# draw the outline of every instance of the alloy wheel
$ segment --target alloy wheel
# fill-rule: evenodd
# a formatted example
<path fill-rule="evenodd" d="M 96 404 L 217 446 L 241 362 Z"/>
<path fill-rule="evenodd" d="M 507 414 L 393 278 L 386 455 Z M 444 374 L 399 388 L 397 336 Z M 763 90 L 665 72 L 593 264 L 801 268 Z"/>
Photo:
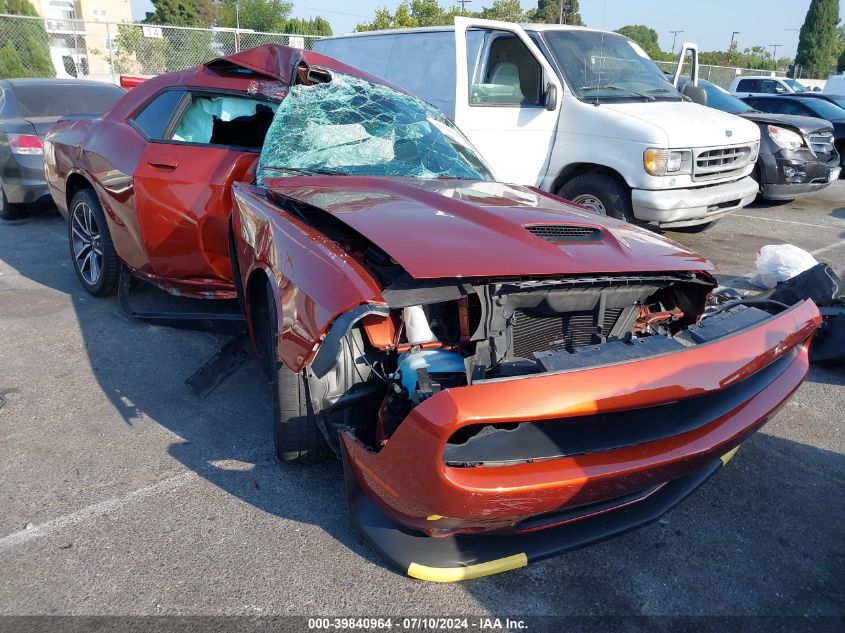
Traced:
<path fill-rule="evenodd" d="M 86 202 L 80 202 L 73 210 L 71 218 L 71 237 L 75 266 L 87 284 L 93 286 L 98 283 L 102 274 L 103 255 L 101 230 L 91 207 Z"/>

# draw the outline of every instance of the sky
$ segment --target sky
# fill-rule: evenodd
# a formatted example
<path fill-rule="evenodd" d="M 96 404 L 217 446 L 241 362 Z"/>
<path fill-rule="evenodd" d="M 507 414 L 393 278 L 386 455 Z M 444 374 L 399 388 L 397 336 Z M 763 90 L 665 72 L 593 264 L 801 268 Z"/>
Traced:
<path fill-rule="evenodd" d="M 661 48 L 671 51 L 673 35 L 669 31 L 682 29 L 685 33 L 678 35 L 678 44 L 683 40 L 698 43 L 702 50 L 723 50 L 729 46 L 732 30 L 741 32 L 736 36 L 740 49 L 757 45 L 770 46 L 774 44 L 782 45 L 776 50 L 779 57 L 795 55 L 799 32 L 789 29 L 800 29 L 811 0 L 580 0 L 580 11 L 584 22 L 590 27 L 611 30 L 630 24 L 646 24 L 659 32 Z M 309 18 L 321 15 L 330 22 L 336 35 L 352 31 L 357 23 L 371 19 L 378 8 L 387 7 L 394 10 L 401 0 L 307 0 L 293 3 L 295 17 Z M 134 18 L 142 18 L 152 7 L 150 0 L 132 0 Z M 467 4 L 467 9 L 476 10 L 492 4 L 492 0 L 473 0 Z M 537 4 L 530 0 L 522 0 L 523 8 L 528 9 Z M 840 16 L 845 22 L 845 2 L 841 2 Z M 450 4 L 450 0 L 440 0 L 443 5 Z"/>

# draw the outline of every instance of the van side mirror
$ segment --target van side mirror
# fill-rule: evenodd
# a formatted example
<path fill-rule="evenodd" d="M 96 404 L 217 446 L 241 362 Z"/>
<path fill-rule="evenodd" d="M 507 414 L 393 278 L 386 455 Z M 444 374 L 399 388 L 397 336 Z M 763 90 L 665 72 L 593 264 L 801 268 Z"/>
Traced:
<path fill-rule="evenodd" d="M 688 84 L 684 89 L 684 95 L 690 98 L 694 102 L 704 106 L 708 106 L 708 100 L 706 91 L 699 86 L 693 86 L 692 84 Z"/>
<path fill-rule="evenodd" d="M 545 109 L 549 111 L 553 111 L 557 109 L 558 101 L 558 90 L 556 85 L 550 82 L 546 84 L 545 99 Z"/>

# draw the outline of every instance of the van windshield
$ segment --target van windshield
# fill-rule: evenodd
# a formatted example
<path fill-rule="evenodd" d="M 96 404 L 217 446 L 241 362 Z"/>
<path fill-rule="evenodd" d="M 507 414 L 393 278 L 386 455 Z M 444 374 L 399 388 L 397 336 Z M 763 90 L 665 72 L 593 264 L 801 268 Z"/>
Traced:
<path fill-rule="evenodd" d="M 641 47 L 624 36 L 602 32 L 575 30 L 546 30 L 543 35 L 572 92 L 580 98 L 598 101 L 628 99 L 680 101 L 682 97 L 674 88 L 662 72 Z"/>
<path fill-rule="evenodd" d="M 333 74 L 330 82 L 311 86 L 297 85 L 292 88 L 277 110 L 261 151 L 258 174 L 259 185 L 266 179 L 304 174 L 321 174 L 493 180 L 492 174 L 463 134 L 437 109 L 412 96 L 347 75 Z"/>

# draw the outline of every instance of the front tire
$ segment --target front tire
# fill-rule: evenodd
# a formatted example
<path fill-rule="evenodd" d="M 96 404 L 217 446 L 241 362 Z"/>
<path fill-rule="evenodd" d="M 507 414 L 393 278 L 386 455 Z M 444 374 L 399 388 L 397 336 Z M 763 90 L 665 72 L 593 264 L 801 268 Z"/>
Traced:
<path fill-rule="evenodd" d="M 16 220 L 24 218 L 28 216 L 28 210 L 26 204 L 14 204 L 9 202 L 1 185 L 0 186 L 0 217 L 4 220 Z"/>
<path fill-rule="evenodd" d="M 307 372 L 295 373 L 278 360 L 278 322 L 274 296 L 267 282 L 265 299 L 253 315 L 254 330 L 259 343 L 259 351 L 262 368 L 270 377 L 274 404 L 274 442 L 277 458 L 284 462 L 316 463 L 324 461 L 332 454 L 317 423 L 316 414 L 311 405 Z"/>
<path fill-rule="evenodd" d="M 562 185 L 557 192 L 558 196 L 589 208 L 599 215 L 604 215 L 628 222 L 634 221 L 630 192 L 625 184 L 614 178 L 603 174 L 592 173 L 578 176 Z"/>
<path fill-rule="evenodd" d="M 94 296 L 103 297 L 113 294 L 118 280 L 120 263 L 114 248 L 103 211 L 95 192 L 90 189 L 82 189 L 73 196 L 68 215 L 68 230 L 71 259 L 78 278 L 84 289 Z"/>

